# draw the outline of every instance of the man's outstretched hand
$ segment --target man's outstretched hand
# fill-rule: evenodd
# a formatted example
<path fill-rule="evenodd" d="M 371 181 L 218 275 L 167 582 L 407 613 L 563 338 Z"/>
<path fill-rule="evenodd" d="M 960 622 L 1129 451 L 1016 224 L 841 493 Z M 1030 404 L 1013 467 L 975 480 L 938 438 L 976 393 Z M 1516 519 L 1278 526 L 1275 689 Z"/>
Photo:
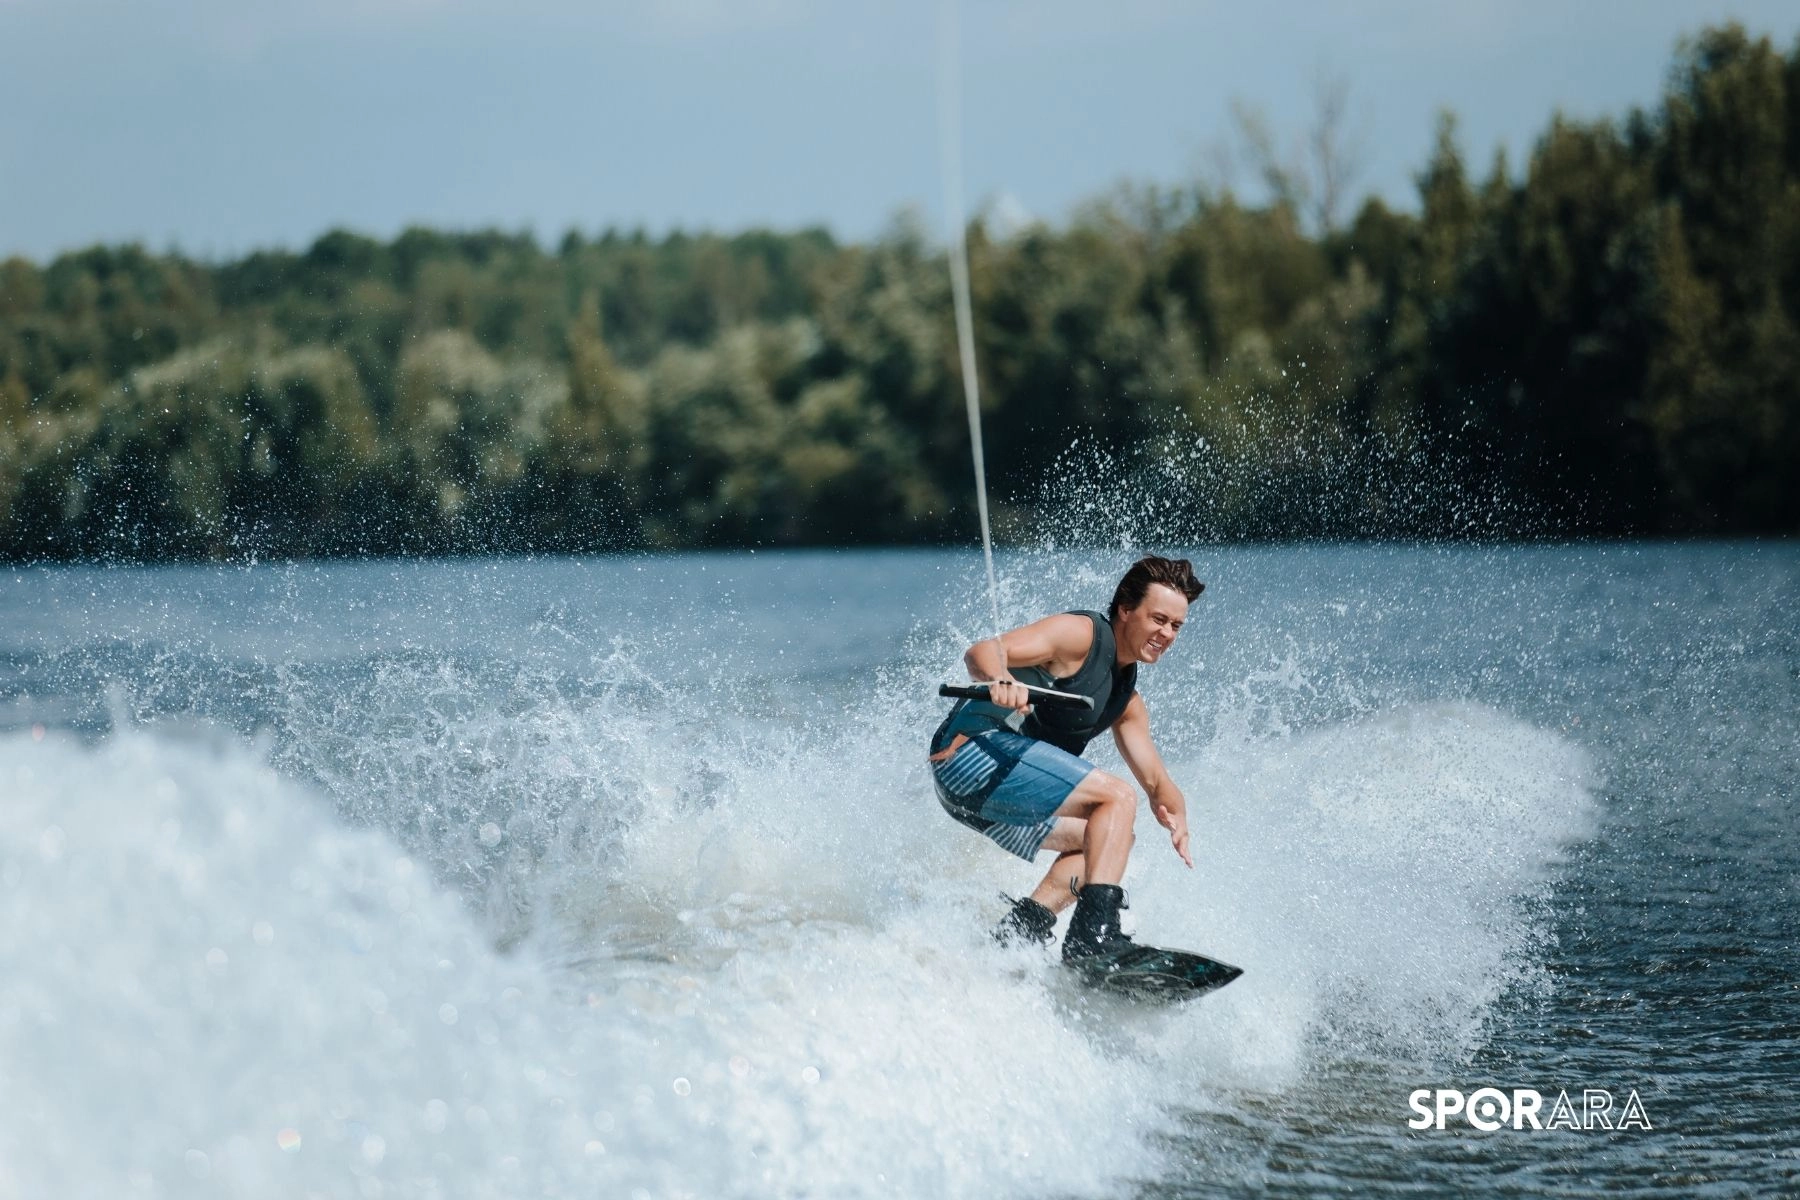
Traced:
<path fill-rule="evenodd" d="M 1175 814 L 1166 806 L 1156 805 L 1154 810 L 1157 821 L 1170 831 L 1172 846 L 1190 870 L 1194 865 L 1189 850 L 1189 833 L 1185 816 Z"/>

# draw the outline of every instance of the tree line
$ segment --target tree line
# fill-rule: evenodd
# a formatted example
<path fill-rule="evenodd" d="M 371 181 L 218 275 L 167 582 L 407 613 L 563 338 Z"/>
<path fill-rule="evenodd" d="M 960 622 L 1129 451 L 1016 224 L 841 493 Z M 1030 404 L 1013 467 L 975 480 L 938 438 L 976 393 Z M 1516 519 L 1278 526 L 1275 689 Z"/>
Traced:
<path fill-rule="evenodd" d="M 1553 120 L 1516 173 L 1504 158 L 1472 171 L 1445 116 L 1410 213 L 1367 199 L 1347 222 L 1312 217 L 1291 187 L 1251 204 L 1220 187 L 1118 188 L 1060 226 L 968 230 L 989 469 L 1003 528 L 1020 537 L 1050 521 L 1080 534 L 1082 505 L 1127 496 L 1184 538 L 1535 536 L 1793 533 L 1800 523 L 1800 198 L 1800 56 L 1726 25 L 1683 43 L 1658 104 L 1611 121 Z M 128 245 L 0 264 L 0 558 L 145 560 L 964 540 L 972 533 L 972 484 L 946 268 L 939 248 L 905 218 L 868 244 L 842 244 L 825 232 L 568 236 L 550 250 L 525 233 L 408 231 L 388 242 L 334 230 L 302 252 L 267 251 L 216 264 Z"/>

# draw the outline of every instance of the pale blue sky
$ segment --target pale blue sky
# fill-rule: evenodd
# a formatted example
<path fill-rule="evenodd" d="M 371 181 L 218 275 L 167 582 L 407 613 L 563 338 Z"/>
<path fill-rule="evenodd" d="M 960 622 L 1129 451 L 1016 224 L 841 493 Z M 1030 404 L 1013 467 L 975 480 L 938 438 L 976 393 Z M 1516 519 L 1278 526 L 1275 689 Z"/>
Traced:
<path fill-rule="evenodd" d="M 410 223 L 533 229 L 548 243 L 571 227 L 734 228 L 825 223 L 844 238 L 870 237 L 908 205 L 937 216 L 936 0 L 686 0 L 628 5 L 550 0 L 0 0 L 0 251 L 39 258 L 93 242 L 133 239 L 217 257 L 265 246 L 301 247 L 334 225 L 388 237 Z M 1655 100 L 1679 34 L 1734 17 L 1789 51 L 1800 28 L 1794 0 L 1509 0 L 1250 4 L 1163 0 L 963 0 L 965 166 L 971 203 L 1002 195 L 1052 221 L 1121 179 L 1172 184 L 1195 179 L 1228 126 L 1233 96 L 1262 105 L 1277 128 L 1296 133 L 1306 124 L 1320 68 L 1346 75 L 1367 144 L 1361 187 L 1407 204 L 1440 106 L 1459 113 L 1469 156 L 1480 170 L 1503 142 L 1517 163 L 1554 110 L 1596 117 Z"/>

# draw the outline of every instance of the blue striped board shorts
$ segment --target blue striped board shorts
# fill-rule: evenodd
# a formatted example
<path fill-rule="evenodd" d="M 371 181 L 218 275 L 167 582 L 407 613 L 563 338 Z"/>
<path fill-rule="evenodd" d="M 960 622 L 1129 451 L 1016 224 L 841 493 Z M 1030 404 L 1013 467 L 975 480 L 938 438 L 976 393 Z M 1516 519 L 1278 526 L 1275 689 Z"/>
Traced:
<path fill-rule="evenodd" d="M 941 805 L 954 819 L 987 837 L 1010 852 L 1030 862 L 1055 826 L 1055 811 L 1095 767 L 1083 759 L 1049 743 L 998 728 L 973 734 L 948 759 L 932 764 L 934 786 Z"/>

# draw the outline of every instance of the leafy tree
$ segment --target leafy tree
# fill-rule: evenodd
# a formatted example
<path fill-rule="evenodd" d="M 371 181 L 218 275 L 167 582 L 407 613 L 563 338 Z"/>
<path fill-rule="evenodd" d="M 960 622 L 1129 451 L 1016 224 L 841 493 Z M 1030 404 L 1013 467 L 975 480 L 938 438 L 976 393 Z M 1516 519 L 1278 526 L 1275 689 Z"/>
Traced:
<path fill-rule="evenodd" d="M 1477 180 L 1445 114 L 1408 213 L 1368 199 L 1342 224 L 1356 164 L 1344 90 L 1326 80 L 1312 137 L 1292 152 L 1246 107 L 1240 138 L 1269 195 L 1250 203 L 1228 187 L 1118 187 L 1063 224 L 1006 229 L 978 219 L 968 232 L 987 458 L 1002 529 L 1029 531 L 1046 508 L 1130 482 L 1164 527 L 1215 537 L 1492 536 L 1800 530 L 1800 495 L 1787 476 L 1800 451 L 1800 59 L 1727 24 L 1682 43 L 1660 104 L 1607 121 L 1553 120 L 1515 173 L 1502 156 Z M 667 234 L 571 231 L 549 252 L 526 232 L 408 229 L 390 241 L 334 229 L 307 246 L 210 264 L 129 245 L 0 264 L 0 557 L 130 559 L 960 539 L 973 527 L 968 438 L 945 262 L 914 216 L 866 244 L 841 245 L 823 231 Z"/>

